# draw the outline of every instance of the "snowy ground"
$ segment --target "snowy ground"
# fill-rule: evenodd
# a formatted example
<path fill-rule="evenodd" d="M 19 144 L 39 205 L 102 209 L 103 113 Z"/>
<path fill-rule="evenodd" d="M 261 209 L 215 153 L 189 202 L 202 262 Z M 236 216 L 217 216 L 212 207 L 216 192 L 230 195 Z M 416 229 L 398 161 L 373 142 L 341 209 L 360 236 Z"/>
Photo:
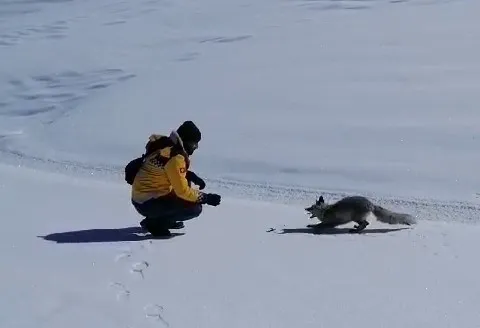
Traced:
<path fill-rule="evenodd" d="M 480 269 L 475 260 L 480 230 L 480 125 L 479 2 L 427 0 L 406 1 L 206 0 L 201 2 L 160 0 L 0 1 L 0 212 L 4 234 L 0 242 L 2 263 L 0 327 L 206 327 L 210 328 L 239 327 L 390 327 L 480 327 L 480 288 L 477 283 Z M 184 119 L 193 119 L 202 129 L 204 138 L 192 162 L 194 170 L 207 179 L 208 189 L 225 195 L 222 206 L 208 209 L 171 240 L 151 240 L 138 232 L 138 217 L 129 203 L 129 190 L 122 177 L 123 165 L 141 152 L 149 133 L 167 133 Z M 304 227 L 310 222 L 302 209 L 322 194 L 330 202 L 350 193 L 365 194 L 384 206 L 416 215 L 420 224 L 408 229 L 373 222 L 364 235 L 350 235 L 340 228 L 336 234 L 314 235 Z"/>
<path fill-rule="evenodd" d="M 480 228 L 459 223 L 422 223 L 412 229 L 373 223 L 366 235 L 351 235 L 340 229 L 337 234 L 313 235 L 304 227 L 307 221 L 300 208 L 228 199 L 219 208 L 207 208 L 202 218 L 189 223 L 182 234 L 169 240 L 150 240 L 140 233 L 127 199 L 128 191 L 123 185 L 88 181 L 1 166 L 0 173 L 1 181 L 2 217 L 8 229 L 0 241 L 2 252 L 1 308 L 0 327 L 7 327 L 177 327 L 373 327 L 477 327 L 480 321 L 477 253 Z"/>
<path fill-rule="evenodd" d="M 204 131 L 204 141 L 195 157 L 195 167 L 208 178 L 220 181 L 291 185 L 327 190 L 376 193 L 396 197 L 415 197 L 478 202 L 480 193 L 478 124 L 480 33 L 476 12 L 480 12 L 480 3 L 473 1 L 358 1 L 206 0 L 199 3 L 191 1 L 141 1 L 90 0 L 86 1 L 29 2 L 19 5 L 0 3 L 0 129 L 2 157 L 13 162 L 31 159 L 67 162 L 78 168 L 81 163 L 87 172 L 108 171 L 108 175 L 119 170 L 127 158 L 137 154 L 151 131 L 168 131 L 182 120 L 192 118 Z M 29 13 L 6 16 L 5 12 L 18 12 L 20 7 Z"/>

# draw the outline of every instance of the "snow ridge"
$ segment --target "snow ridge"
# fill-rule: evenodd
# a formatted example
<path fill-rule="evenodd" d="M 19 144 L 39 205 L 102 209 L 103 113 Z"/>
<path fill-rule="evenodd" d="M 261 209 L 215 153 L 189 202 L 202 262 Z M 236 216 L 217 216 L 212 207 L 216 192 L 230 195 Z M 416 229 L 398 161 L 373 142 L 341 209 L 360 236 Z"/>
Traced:
<path fill-rule="evenodd" d="M 397 208 L 409 212 L 418 220 L 428 220 L 449 222 L 478 223 L 480 216 L 480 197 L 474 194 L 472 202 L 465 201 L 433 199 L 428 197 L 422 198 L 403 198 L 396 196 L 382 195 L 360 191 L 353 189 L 347 191 L 308 187 L 300 185 L 287 185 L 273 184 L 263 181 L 253 181 L 222 178 L 211 178 L 205 177 L 205 181 L 214 189 L 227 196 L 265 201 L 282 204 L 301 205 L 308 205 L 322 194 L 330 202 L 337 200 L 348 195 L 361 194 L 369 198 L 380 205 Z M 123 166 L 109 166 L 100 164 L 84 163 L 72 161 L 60 161 L 27 155 L 15 150 L 1 149 L 2 139 L 0 135 L 0 153 L 4 162 L 12 165 L 30 167 L 54 172 L 71 173 L 83 177 L 123 183 Z"/>

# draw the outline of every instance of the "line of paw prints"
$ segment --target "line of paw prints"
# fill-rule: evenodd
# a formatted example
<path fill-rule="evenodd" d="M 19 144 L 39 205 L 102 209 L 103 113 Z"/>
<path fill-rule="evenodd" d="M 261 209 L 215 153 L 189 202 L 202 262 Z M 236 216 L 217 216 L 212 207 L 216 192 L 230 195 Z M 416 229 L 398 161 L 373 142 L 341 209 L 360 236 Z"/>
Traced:
<path fill-rule="evenodd" d="M 161 305 L 148 303 L 143 308 L 143 314 L 147 320 L 152 320 L 166 327 L 170 327 L 170 325 L 164 317 L 164 309 Z M 109 285 L 115 292 L 117 301 L 122 302 L 129 302 L 132 293 L 125 284 L 118 282 L 113 282 Z M 146 272 L 150 265 L 148 261 L 143 260 L 139 261 L 133 261 L 129 267 L 129 272 L 137 278 L 144 280 L 146 275 Z M 130 261 L 133 257 L 134 251 L 129 247 L 117 255 L 114 260 L 115 262 Z M 148 241 L 144 243 L 139 244 L 139 250 L 149 250 L 152 245 L 152 241 Z M 133 327 L 126 327 L 129 328 L 135 328 Z"/>

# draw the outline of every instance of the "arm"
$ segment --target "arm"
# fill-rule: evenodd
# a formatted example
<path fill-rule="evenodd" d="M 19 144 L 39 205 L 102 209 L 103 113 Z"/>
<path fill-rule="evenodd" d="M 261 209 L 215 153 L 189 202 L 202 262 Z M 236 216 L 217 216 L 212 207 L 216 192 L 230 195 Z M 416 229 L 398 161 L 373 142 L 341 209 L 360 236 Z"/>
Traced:
<path fill-rule="evenodd" d="M 199 189 L 202 190 L 204 189 L 206 185 L 203 179 L 202 179 L 192 171 L 187 171 L 186 173 L 186 177 L 187 181 L 191 182 L 199 186 Z"/>
<path fill-rule="evenodd" d="M 194 202 L 200 202 L 202 198 L 202 193 L 190 187 L 186 178 L 186 173 L 187 173 L 185 160 L 182 155 L 176 155 L 167 162 L 165 166 L 165 171 L 176 195 L 181 198 L 187 201 Z"/>

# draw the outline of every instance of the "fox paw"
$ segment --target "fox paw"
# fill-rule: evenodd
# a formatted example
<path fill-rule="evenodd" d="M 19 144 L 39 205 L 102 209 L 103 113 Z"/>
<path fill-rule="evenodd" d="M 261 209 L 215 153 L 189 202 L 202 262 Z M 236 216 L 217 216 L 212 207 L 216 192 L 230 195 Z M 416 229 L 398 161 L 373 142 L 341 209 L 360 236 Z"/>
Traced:
<path fill-rule="evenodd" d="M 349 233 L 359 233 L 363 232 L 366 226 L 362 225 L 358 225 L 354 226 L 355 227 L 351 229 L 350 228 Z"/>

